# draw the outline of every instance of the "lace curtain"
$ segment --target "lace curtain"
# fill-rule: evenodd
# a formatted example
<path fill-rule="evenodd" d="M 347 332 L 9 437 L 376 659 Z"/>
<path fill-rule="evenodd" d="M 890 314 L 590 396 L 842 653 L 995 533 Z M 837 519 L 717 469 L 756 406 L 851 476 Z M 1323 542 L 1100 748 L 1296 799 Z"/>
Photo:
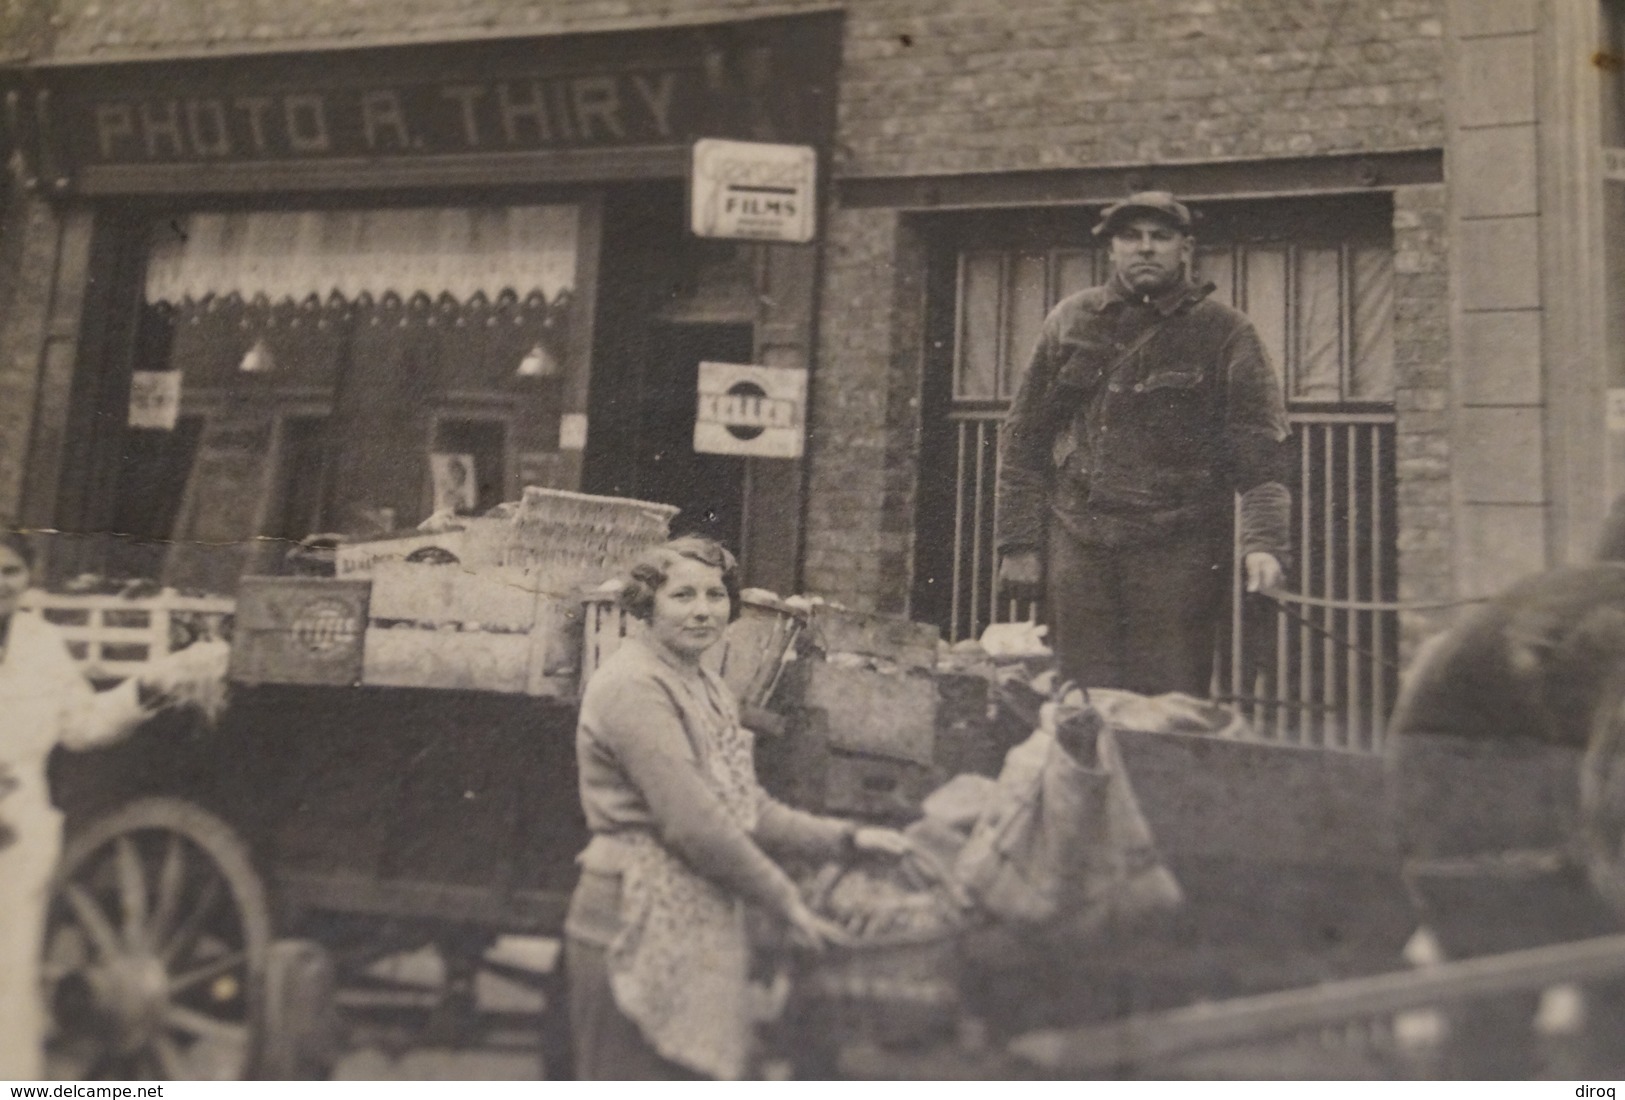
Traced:
<path fill-rule="evenodd" d="M 538 291 L 549 303 L 574 288 L 579 211 L 572 205 L 194 213 L 154 226 L 144 295 L 147 301 L 179 307 L 211 298 L 263 299 L 273 305 L 337 296 L 347 302 L 393 296 L 405 301 L 417 295 L 467 302 L 477 294 L 494 301 L 506 291 L 522 300 Z"/>

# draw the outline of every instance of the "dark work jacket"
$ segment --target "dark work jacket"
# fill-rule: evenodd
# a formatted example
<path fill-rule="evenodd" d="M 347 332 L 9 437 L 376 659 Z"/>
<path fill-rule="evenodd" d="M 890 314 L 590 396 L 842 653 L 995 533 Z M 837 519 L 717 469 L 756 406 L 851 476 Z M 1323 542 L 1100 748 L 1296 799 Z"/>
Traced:
<path fill-rule="evenodd" d="M 1110 546 L 1142 544 L 1198 529 L 1229 530 L 1233 494 L 1242 493 L 1241 551 L 1268 551 L 1284 559 L 1289 548 L 1290 502 L 1284 484 L 1290 464 L 1289 434 L 1281 385 L 1254 327 L 1243 313 L 1209 298 L 1213 286 L 1181 285 L 1150 301 L 1139 299 L 1115 280 L 1063 299 L 1048 316 L 1001 435 L 996 538 L 1001 552 L 1042 549 L 1052 517 L 1086 543 Z M 1161 323 L 1148 342 L 1115 370 L 1111 368 L 1151 325 Z"/>

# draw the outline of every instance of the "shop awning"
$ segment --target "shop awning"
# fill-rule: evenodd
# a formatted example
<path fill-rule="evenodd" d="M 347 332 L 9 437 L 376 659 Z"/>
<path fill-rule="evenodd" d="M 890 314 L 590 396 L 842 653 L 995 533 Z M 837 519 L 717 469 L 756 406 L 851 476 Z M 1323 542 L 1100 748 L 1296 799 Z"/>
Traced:
<path fill-rule="evenodd" d="M 436 300 L 446 294 L 463 303 L 480 293 L 492 301 L 506 290 L 523 299 L 538 290 L 550 302 L 574 288 L 579 208 L 569 205 L 537 206 L 196 213 L 158 223 L 150 249 L 145 291 L 147 302 L 176 305 L 235 295 L 247 302 L 262 297 L 272 303 L 338 296 L 351 303 L 365 294 L 376 300 L 392 293 L 405 300 L 422 293 Z"/>

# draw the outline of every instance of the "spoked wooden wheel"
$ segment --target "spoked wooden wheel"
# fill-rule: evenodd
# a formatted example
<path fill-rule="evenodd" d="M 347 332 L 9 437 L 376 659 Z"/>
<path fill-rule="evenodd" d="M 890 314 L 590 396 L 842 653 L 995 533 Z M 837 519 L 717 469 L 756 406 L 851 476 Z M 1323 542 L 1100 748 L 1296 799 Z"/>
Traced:
<path fill-rule="evenodd" d="M 251 1073 L 259 1045 L 262 982 L 271 929 L 264 889 L 240 838 L 219 818 L 184 801 L 160 798 L 135 802 L 99 821 L 69 843 L 62 862 L 48 919 L 42 974 L 53 1023 L 47 1047 L 49 1073 L 58 1079 L 242 1079 Z"/>

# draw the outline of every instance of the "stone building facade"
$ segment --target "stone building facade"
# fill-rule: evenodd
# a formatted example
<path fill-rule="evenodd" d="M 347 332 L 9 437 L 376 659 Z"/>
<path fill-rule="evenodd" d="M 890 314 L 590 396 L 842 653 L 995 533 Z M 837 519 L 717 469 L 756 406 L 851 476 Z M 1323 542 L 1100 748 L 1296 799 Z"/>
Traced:
<path fill-rule="evenodd" d="M 1325 596 L 1348 600 L 1445 602 L 1490 591 L 1523 572 L 1586 554 L 1607 493 L 1605 305 L 1554 280 L 1564 233 L 1588 256 L 1570 181 L 1574 171 L 1593 173 L 1589 218 L 1603 216 L 1599 153 L 1572 136 L 1586 75 L 1570 62 L 1607 47 L 1607 4 L 1555 0 L 1314 0 L 1294 5 L 1235 0 L 853 0 L 843 5 L 780 0 L 361 0 L 290 5 L 240 0 L 213 5 L 207 26 L 173 0 L 15 0 L 5 9 L 11 74 L 29 88 L 58 74 L 314 51 L 341 62 L 353 51 L 579 36 L 660 35 L 828 14 L 840 30 L 818 242 L 776 276 L 767 250 L 722 256 L 710 281 L 723 300 L 753 277 L 806 292 L 794 318 L 757 316 L 753 354 L 772 360 L 763 326 L 788 333 L 779 361 L 811 365 L 806 458 L 788 478 L 764 469 L 759 483 L 804 501 L 757 536 L 792 546 L 759 577 L 864 608 L 936 619 L 960 635 L 995 613 L 973 572 L 987 567 L 975 479 L 989 458 L 986 428 L 1007 393 L 1030 312 L 1085 276 L 1093 211 L 1134 187 L 1165 186 L 1189 196 L 1207 216 L 1212 266 L 1236 301 L 1284 309 L 1276 335 L 1297 381 L 1307 494 L 1319 502 L 1301 526 Z M 119 202 L 41 180 L 6 206 L 0 260 L 0 516 L 56 527 L 63 484 L 50 459 L 68 417 L 85 311 L 96 308 L 96 289 L 73 280 Z M 1441 615 L 1320 620 L 1358 650 L 1395 664 Z M 1339 541 L 1324 524 L 1366 525 L 1376 551 Z M 704 304 L 704 286 L 683 317 L 737 317 Z M 977 299 L 979 277 L 1005 280 Z"/>

